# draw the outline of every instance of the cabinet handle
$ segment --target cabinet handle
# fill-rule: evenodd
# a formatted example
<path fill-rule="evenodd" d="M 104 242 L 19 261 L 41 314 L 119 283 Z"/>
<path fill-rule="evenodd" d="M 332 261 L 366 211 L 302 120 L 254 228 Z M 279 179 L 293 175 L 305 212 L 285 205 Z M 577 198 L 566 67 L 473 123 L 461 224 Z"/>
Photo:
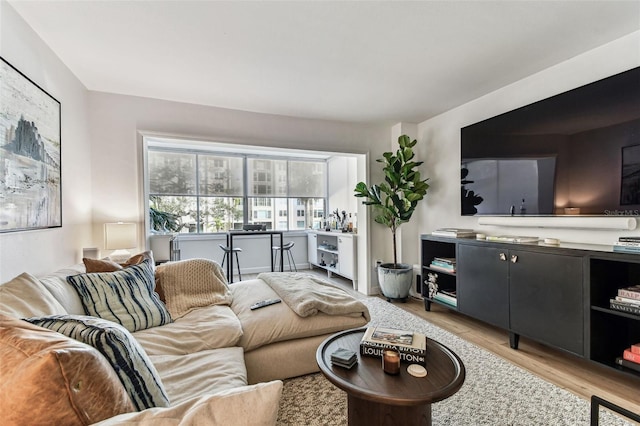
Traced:
<path fill-rule="evenodd" d="M 512 262 L 510 263 L 516 263 L 518 259 L 518 256 L 516 255 L 511 255 L 510 261 Z"/>
<path fill-rule="evenodd" d="M 502 261 L 506 261 L 506 254 L 504 253 L 499 253 L 499 259 Z"/>

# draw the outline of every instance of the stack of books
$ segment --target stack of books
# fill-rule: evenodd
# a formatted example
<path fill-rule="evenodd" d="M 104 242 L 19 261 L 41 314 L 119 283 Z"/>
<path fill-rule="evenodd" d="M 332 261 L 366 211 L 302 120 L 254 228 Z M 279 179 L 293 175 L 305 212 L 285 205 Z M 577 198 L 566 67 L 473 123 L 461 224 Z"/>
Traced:
<path fill-rule="evenodd" d="M 436 301 L 440 302 L 453 307 L 457 307 L 457 296 L 455 290 L 440 290 L 431 298 Z"/>
<path fill-rule="evenodd" d="M 357 362 L 357 355 L 354 351 L 347 349 L 343 348 L 339 348 L 331 354 L 331 359 L 332 365 L 336 365 L 345 368 L 349 369 L 353 367 Z"/>
<path fill-rule="evenodd" d="M 475 238 L 476 234 L 474 230 L 470 229 L 450 228 L 440 228 L 432 232 L 432 235 L 435 236 L 449 237 L 458 238 Z"/>
<path fill-rule="evenodd" d="M 431 261 L 430 268 L 436 270 L 451 273 L 456 273 L 456 258 L 433 257 L 435 258 Z"/>
<path fill-rule="evenodd" d="M 400 354 L 401 361 L 407 362 L 413 364 L 418 364 L 426 367 L 426 355 L 427 351 L 426 342 L 426 335 L 415 332 L 379 327 L 368 327 L 360 343 L 360 355 L 381 358 L 384 349 L 392 349 L 397 350 Z"/>
<path fill-rule="evenodd" d="M 613 245 L 613 251 L 618 252 L 633 253 L 640 254 L 640 237 L 620 237 L 617 243 Z"/>
<path fill-rule="evenodd" d="M 634 286 L 618 289 L 616 298 L 610 299 L 610 308 L 613 309 L 637 315 L 640 315 L 640 285 L 636 285 Z"/>
<path fill-rule="evenodd" d="M 631 345 L 631 347 L 623 351 L 623 356 L 616 358 L 616 363 L 627 368 L 640 372 L 640 342 L 635 344 Z"/>

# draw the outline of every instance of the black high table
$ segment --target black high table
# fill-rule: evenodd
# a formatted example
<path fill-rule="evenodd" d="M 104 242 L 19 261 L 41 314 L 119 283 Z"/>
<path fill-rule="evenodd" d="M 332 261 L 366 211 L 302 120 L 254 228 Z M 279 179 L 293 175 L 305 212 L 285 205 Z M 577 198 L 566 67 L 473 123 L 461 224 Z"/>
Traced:
<path fill-rule="evenodd" d="M 284 271 L 283 266 L 283 231 L 271 230 L 239 231 L 228 231 L 226 239 L 231 254 L 233 251 L 233 238 L 260 235 L 270 235 L 269 255 L 271 260 L 271 271 L 274 272 L 275 268 L 274 261 L 274 257 L 272 253 L 272 249 L 274 242 L 274 235 L 279 235 L 280 239 L 280 272 Z M 230 259 L 226 266 L 227 270 L 227 279 L 229 283 L 233 283 L 233 268 L 231 258 Z"/>

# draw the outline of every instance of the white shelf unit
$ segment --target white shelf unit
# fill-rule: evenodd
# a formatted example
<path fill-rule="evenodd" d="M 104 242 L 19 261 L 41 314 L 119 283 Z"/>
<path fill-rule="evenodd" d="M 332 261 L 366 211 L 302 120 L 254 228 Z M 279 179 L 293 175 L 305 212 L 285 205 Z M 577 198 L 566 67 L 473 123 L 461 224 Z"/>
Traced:
<path fill-rule="evenodd" d="M 357 267 L 356 248 L 355 239 L 357 235 L 350 233 L 319 231 L 308 231 L 308 259 L 311 266 L 325 269 L 330 277 L 333 273 L 352 280 L 355 289 L 357 277 L 356 275 Z"/>

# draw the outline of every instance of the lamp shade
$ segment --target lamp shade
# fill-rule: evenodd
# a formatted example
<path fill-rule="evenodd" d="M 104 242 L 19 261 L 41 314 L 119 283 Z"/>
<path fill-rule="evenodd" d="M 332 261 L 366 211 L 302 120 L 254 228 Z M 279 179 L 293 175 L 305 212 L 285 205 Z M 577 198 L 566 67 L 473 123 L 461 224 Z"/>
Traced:
<path fill-rule="evenodd" d="M 119 222 L 117 223 L 105 223 L 105 248 L 111 250 L 116 250 L 134 248 L 137 246 L 137 238 L 136 223 L 127 223 Z"/>

